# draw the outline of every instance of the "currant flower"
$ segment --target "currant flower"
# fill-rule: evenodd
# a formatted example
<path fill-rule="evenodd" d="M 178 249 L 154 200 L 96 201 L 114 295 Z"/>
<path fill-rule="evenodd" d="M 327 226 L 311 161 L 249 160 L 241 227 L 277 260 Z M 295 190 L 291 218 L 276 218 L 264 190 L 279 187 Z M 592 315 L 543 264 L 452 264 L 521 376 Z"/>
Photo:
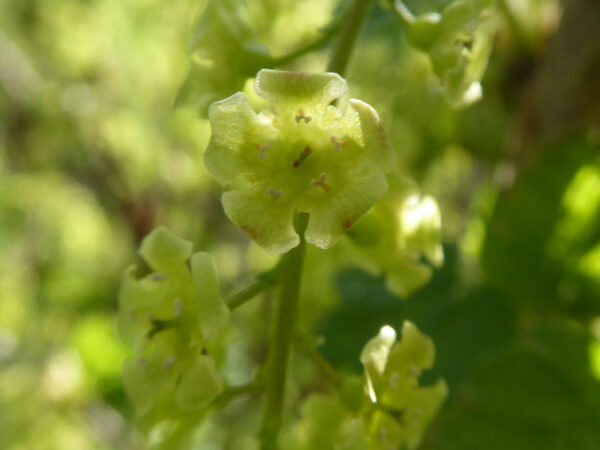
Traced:
<path fill-rule="evenodd" d="M 432 339 L 419 331 L 413 323 L 405 321 L 402 328 L 402 339 L 396 343 L 396 331 L 389 326 L 382 327 L 378 335 L 368 342 L 361 353 L 361 361 L 364 365 L 368 391 L 373 404 L 378 405 L 365 420 L 367 429 L 373 434 L 380 437 L 384 436 L 389 448 L 404 448 L 412 450 L 417 448 L 428 425 L 446 399 L 448 392 L 446 383 L 441 379 L 431 386 L 419 386 L 419 378 L 423 370 L 432 368 L 435 357 L 435 349 Z"/>
<path fill-rule="evenodd" d="M 383 326 L 379 333 L 366 344 L 360 355 L 365 371 L 366 384 L 357 376 L 359 383 L 355 386 L 354 377 L 347 378 L 338 395 L 318 393 L 307 396 L 301 408 L 301 420 L 283 437 L 282 448 L 299 449 L 314 449 L 329 448 L 353 450 L 375 450 L 400 449 L 415 450 L 419 445 L 426 429 L 446 398 L 448 391 L 444 380 L 439 380 L 432 385 L 420 386 L 419 379 L 422 371 L 430 368 L 434 363 L 435 351 L 433 342 L 410 322 L 405 321 L 402 330 L 402 339 L 396 343 L 396 331 L 390 326 Z M 348 396 L 358 397 L 360 401 L 348 400 Z"/>
<path fill-rule="evenodd" d="M 439 77 L 447 100 L 455 106 L 467 105 L 480 99 L 482 94 L 480 81 L 485 71 L 492 48 L 495 27 L 491 10 L 492 1 L 488 0 L 456 0 L 448 5 L 441 13 L 428 13 L 418 17 L 409 26 L 407 37 L 412 45 L 428 53 L 435 73 Z"/>
<path fill-rule="evenodd" d="M 285 253 L 300 242 L 292 223 L 294 212 L 310 212 L 310 217 L 305 237 L 308 242 L 321 248 L 330 248 L 357 219 L 382 197 L 387 189 L 386 173 L 394 167 L 395 157 L 374 109 L 362 101 L 351 99 L 343 112 L 331 104 L 346 92 L 347 84 L 339 75 L 332 73 L 311 74 L 262 69 L 255 79 L 255 91 L 271 107 L 256 113 L 243 93 L 238 93 L 212 105 L 209 111 L 212 136 L 205 154 L 205 165 L 221 185 L 234 185 L 233 189 L 223 194 L 222 201 L 226 215 L 269 253 Z"/>
<path fill-rule="evenodd" d="M 125 273 L 120 290 L 117 323 L 120 334 L 135 345 L 135 357 L 125 361 L 123 379 L 125 388 L 140 416 L 174 415 L 204 407 L 214 399 L 223 389 L 222 382 L 213 359 L 208 353 L 208 345 L 220 335 L 229 320 L 229 312 L 220 294 L 217 275 L 212 258 L 206 253 L 192 253 L 192 244 L 176 237 L 163 227 L 158 227 L 141 242 L 140 254 L 154 272 L 140 279 L 134 276 L 135 268 L 131 267 Z"/>
<path fill-rule="evenodd" d="M 433 197 L 420 195 L 414 184 L 398 177 L 390 177 L 391 189 L 380 202 L 359 220 L 349 235 L 352 244 L 351 251 L 357 264 L 374 273 L 384 272 L 386 279 L 386 284 L 389 289 L 401 297 L 407 297 L 426 283 L 432 275 L 432 267 L 440 267 L 443 263 L 444 258 L 441 240 L 441 216 L 438 205 Z"/>

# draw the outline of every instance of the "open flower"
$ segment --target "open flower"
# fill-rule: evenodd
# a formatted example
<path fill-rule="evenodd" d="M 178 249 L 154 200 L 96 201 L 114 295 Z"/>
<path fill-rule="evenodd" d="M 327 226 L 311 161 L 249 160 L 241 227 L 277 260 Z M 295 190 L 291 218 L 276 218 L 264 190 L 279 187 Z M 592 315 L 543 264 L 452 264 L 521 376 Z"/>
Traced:
<path fill-rule="evenodd" d="M 223 195 L 222 200 L 226 215 L 270 253 L 284 253 L 299 244 L 299 238 L 293 227 L 292 220 L 295 211 L 311 213 L 305 237 L 308 242 L 322 248 L 328 248 L 335 244 L 344 232 L 385 193 L 387 186 L 385 174 L 394 167 L 394 154 L 387 140 L 375 110 L 364 102 L 351 99 L 344 112 L 330 104 L 347 91 L 347 84 L 339 75 L 331 73 L 313 74 L 269 70 L 263 69 L 258 73 L 255 83 L 255 92 L 267 101 L 272 108 L 255 113 L 244 94 L 238 93 L 211 106 L 209 116 L 212 128 L 212 136 L 205 155 L 206 167 L 222 185 L 228 185 L 236 181 L 234 188 Z"/>
<path fill-rule="evenodd" d="M 480 82 L 487 66 L 493 43 L 493 36 L 496 28 L 490 9 L 493 3 L 489 0 L 456 0 L 448 5 L 441 14 L 428 13 L 418 17 L 409 27 L 408 38 L 412 45 L 428 53 L 435 73 L 440 79 L 446 99 L 455 106 L 467 105 L 479 100 L 482 94 Z"/>
<path fill-rule="evenodd" d="M 378 335 L 371 339 L 363 349 L 360 359 L 364 366 L 370 400 L 379 407 L 373 409 L 367 421 L 367 426 L 373 434 L 385 439 L 389 448 L 417 449 L 426 428 L 447 397 L 448 391 L 445 381 L 440 379 L 434 385 L 420 386 L 419 379 L 423 370 L 432 368 L 435 357 L 435 348 L 432 340 L 417 329 L 413 323 L 407 321 L 403 323 L 401 340 L 396 343 L 396 331 L 389 326 L 382 327 Z"/>
<path fill-rule="evenodd" d="M 421 196 L 413 183 L 398 176 L 394 177 L 390 176 L 390 189 L 381 201 L 358 221 L 349 234 L 352 243 L 350 255 L 356 263 L 371 272 L 385 274 L 387 288 L 401 297 L 406 298 L 425 284 L 430 279 L 433 272 L 432 266 L 438 268 L 442 265 L 444 257 L 441 241 L 441 216 L 436 200 L 429 196 Z"/>
<path fill-rule="evenodd" d="M 140 254 L 154 272 L 140 279 L 134 277 L 132 267 L 125 273 L 119 296 L 118 328 L 121 336 L 134 342 L 136 356 L 125 362 L 123 378 L 125 388 L 139 415 L 144 416 L 150 422 L 204 407 L 214 399 L 223 389 L 221 378 L 213 359 L 208 353 L 208 345 L 219 336 L 229 321 L 229 312 L 220 295 L 216 271 L 211 257 L 206 253 L 192 253 L 192 244 L 173 235 L 162 227 L 158 227 L 142 241 Z"/>

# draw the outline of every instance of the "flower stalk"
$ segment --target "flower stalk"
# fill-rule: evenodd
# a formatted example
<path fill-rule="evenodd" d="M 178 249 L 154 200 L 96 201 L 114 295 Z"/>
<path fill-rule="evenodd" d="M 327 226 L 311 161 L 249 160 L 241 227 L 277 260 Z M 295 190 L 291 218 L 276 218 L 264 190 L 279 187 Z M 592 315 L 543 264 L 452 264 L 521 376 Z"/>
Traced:
<path fill-rule="evenodd" d="M 277 446 L 277 439 L 282 422 L 282 410 L 284 398 L 286 376 L 291 343 L 294 335 L 299 299 L 299 292 L 305 245 L 304 234 L 308 221 L 308 214 L 296 214 L 295 220 L 296 230 L 300 237 L 300 244 L 284 255 L 281 260 L 282 272 L 280 293 L 275 305 L 272 329 L 270 340 L 270 352 L 267 364 L 267 375 L 263 415 L 260 436 L 262 450 L 275 450 Z"/>

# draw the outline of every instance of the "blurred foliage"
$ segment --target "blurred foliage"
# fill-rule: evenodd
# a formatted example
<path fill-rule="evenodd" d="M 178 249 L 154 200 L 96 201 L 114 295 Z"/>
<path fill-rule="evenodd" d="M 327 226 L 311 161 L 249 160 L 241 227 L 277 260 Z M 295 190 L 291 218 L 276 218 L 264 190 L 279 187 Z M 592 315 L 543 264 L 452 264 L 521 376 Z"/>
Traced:
<path fill-rule="evenodd" d="M 243 88 L 247 78 L 264 65 L 322 72 L 329 48 L 320 46 L 287 63 L 285 56 L 323 37 L 346 2 L 264 0 L 253 2 L 106 0 L 0 0 L 0 449 L 133 449 L 146 447 L 122 387 L 121 366 L 131 353 L 114 332 L 117 294 L 122 272 L 136 257 L 135 250 L 148 231 L 161 224 L 213 255 L 225 297 L 246 286 L 253 276 L 276 263 L 225 218 L 219 202 L 220 190 L 207 174 L 201 159 L 211 131 L 198 108 Z M 536 126 L 527 121 L 526 94 L 560 20 L 557 0 L 498 0 L 495 13 L 498 27 L 480 101 L 457 111 L 442 95 L 430 58 L 407 43 L 404 25 L 384 8 L 375 8 L 346 74 L 351 95 L 376 107 L 397 155 L 398 167 L 419 182 L 423 195 L 436 197 L 441 211 L 445 261 L 422 290 L 401 301 L 387 289 L 384 275 L 364 272 L 349 255 L 349 241 L 326 252 L 310 247 L 303 281 L 301 324 L 325 337 L 319 350 L 342 375 L 361 375 L 359 356 L 364 345 L 386 323 L 397 329 L 408 319 L 436 343 L 436 364 L 422 375 L 424 386 L 444 377 L 450 395 L 425 435 L 421 449 L 600 449 L 600 176 L 597 134 L 582 125 L 576 134 L 548 143 L 531 138 Z M 227 386 L 249 383 L 265 358 L 270 295 L 250 303 L 231 314 L 232 325 L 220 339 L 227 352 L 219 355 Z M 252 393 L 218 409 L 194 431 L 194 449 L 255 449 L 261 398 Z M 337 407 L 311 360 L 298 351 L 294 359 L 288 405 L 304 405 L 286 417 L 289 433 L 310 410 Z M 215 85 L 206 99 L 173 108 L 188 73 L 198 69 Z M 234 14 L 239 28 L 208 33 L 196 20 L 205 7 Z M 416 15 L 445 10 L 449 0 L 406 1 Z"/>

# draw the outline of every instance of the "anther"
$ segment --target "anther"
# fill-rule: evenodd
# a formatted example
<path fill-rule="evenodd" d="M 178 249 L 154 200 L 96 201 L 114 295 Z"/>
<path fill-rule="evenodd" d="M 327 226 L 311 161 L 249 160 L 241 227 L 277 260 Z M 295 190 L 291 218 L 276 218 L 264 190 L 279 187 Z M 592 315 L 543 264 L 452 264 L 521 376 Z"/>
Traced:
<path fill-rule="evenodd" d="M 163 281 L 167 279 L 167 275 L 164 273 L 154 273 L 151 275 L 151 279 L 154 281 Z"/>
<path fill-rule="evenodd" d="M 307 157 L 311 155 L 313 151 L 308 144 L 304 149 L 302 153 L 300 154 L 299 158 L 294 161 L 292 165 L 294 168 L 298 168 L 304 161 Z"/>
<path fill-rule="evenodd" d="M 282 190 L 276 191 L 275 190 L 273 187 L 269 187 L 268 192 L 274 199 L 277 199 L 283 196 L 284 192 Z"/>
<path fill-rule="evenodd" d="M 174 359 L 173 357 L 170 357 L 166 358 L 161 367 L 163 371 L 164 370 L 165 371 L 172 367 L 174 363 Z"/>
<path fill-rule="evenodd" d="M 327 177 L 326 173 L 321 173 L 319 178 L 318 180 L 314 180 L 314 179 L 310 181 L 311 186 L 316 187 L 318 186 L 322 188 L 325 192 L 329 192 L 332 188 L 325 183 Z"/>
<path fill-rule="evenodd" d="M 128 322 L 133 322 L 135 319 L 137 311 L 137 308 L 133 306 L 129 306 L 128 310 L 129 314 Z"/>
<path fill-rule="evenodd" d="M 181 315 L 182 311 L 182 302 L 180 298 L 176 298 L 173 300 L 173 304 L 175 308 L 174 318 L 175 317 L 177 317 Z"/>
<path fill-rule="evenodd" d="M 339 141 L 335 138 L 337 137 L 331 137 L 331 141 L 335 146 L 334 151 L 336 152 L 340 152 L 342 151 L 342 147 L 346 145 L 347 143 L 347 141 L 345 140 Z"/>
<path fill-rule="evenodd" d="M 266 143 L 261 146 L 261 145 L 257 143 L 255 146 L 259 151 L 259 155 L 258 155 L 260 159 L 265 159 L 265 151 L 271 148 L 269 143 Z"/>
<path fill-rule="evenodd" d="M 312 117 L 310 116 L 306 116 L 304 113 L 304 111 L 301 107 L 299 110 L 299 115 L 296 115 L 295 119 L 298 124 L 302 120 L 306 121 L 305 122 L 305 123 L 309 123 L 312 119 Z"/>

